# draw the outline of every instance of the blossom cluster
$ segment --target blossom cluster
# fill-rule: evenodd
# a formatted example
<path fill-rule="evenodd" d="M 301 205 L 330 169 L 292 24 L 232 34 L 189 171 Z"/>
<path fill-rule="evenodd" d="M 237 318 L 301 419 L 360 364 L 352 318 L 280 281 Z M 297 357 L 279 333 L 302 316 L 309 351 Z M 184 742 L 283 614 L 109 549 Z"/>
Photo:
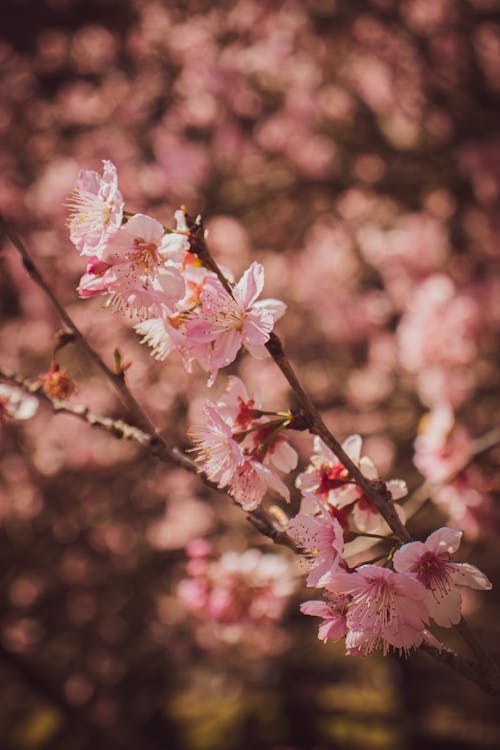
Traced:
<path fill-rule="evenodd" d="M 89 257 L 87 268 L 78 285 L 79 295 L 84 298 L 107 294 L 107 304 L 115 309 L 126 311 L 139 319 L 136 329 L 151 347 L 156 358 L 163 359 L 175 348 L 181 355 L 189 373 L 195 359 L 210 373 L 210 383 L 214 382 L 219 369 L 233 362 L 243 345 L 258 357 L 269 338 L 275 322 L 285 312 L 285 305 L 277 300 L 258 300 L 264 286 L 264 270 L 261 264 L 253 262 L 238 282 L 229 287 L 222 283 L 214 272 L 205 268 L 192 252 L 184 210 L 176 211 L 176 230 L 170 230 L 155 219 L 143 214 L 131 214 L 124 211 L 124 202 L 118 187 L 116 169 L 111 162 L 105 160 L 102 176 L 93 171 L 81 170 L 69 204 L 70 212 L 69 228 L 71 241 L 82 254 Z"/>
<path fill-rule="evenodd" d="M 241 380 L 235 376 L 229 376 L 226 390 L 216 403 L 208 401 L 203 410 L 205 420 L 203 425 L 191 430 L 191 436 L 195 445 L 195 459 L 199 467 L 211 481 L 216 482 L 220 488 L 227 487 L 228 491 L 245 510 L 253 510 L 259 505 L 268 488 L 289 501 L 289 490 L 277 474 L 276 470 L 287 473 L 296 467 L 298 459 L 297 453 L 281 434 L 291 419 L 290 413 L 272 414 L 260 410 L 260 401 L 255 397 L 251 399 Z"/>
<path fill-rule="evenodd" d="M 262 356 L 276 320 L 283 315 L 286 306 L 277 299 L 258 300 L 264 286 L 264 268 L 254 261 L 236 283 L 207 258 L 197 242 L 196 228 L 183 209 L 176 212 L 176 230 L 168 229 L 152 217 L 125 212 L 114 165 L 104 161 L 103 174 L 81 171 L 70 202 L 70 237 L 77 249 L 90 259 L 77 291 L 84 298 L 107 294 L 107 305 L 136 317 L 135 329 L 161 361 L 175 348 L 189 373 L 195 360 L 208 372 L 210 386 L 221 369 L 234 361 L 242 345 L 255 357 Z M 458 623 L 461 616 L 460 586 L 491 589 L 489 579 L 472 565 L 450 561 L 460 544 L 461 531 L 444 527 L 431 534 L 425 542 L 413 542 L 400 546 L 372 500 L 337 455 L 316 436 L 309 465 L 295 480 L 304 500 L 303 511 L 287 522 L 287 533 L 310 562 L 307 585 L 324 590 L 324 598 L 303 603 L 302 612 L 322 618 L 319 635 L 323 641 L 345 637 L 347 654 L 367 654 L 378 648 L 406 653 L 426 642 L 441 647 L 429 629 L 431 620 L 445 628 Z M 264 411 L 258 398 L 250 396 L 240 378 L 230 375 L 226 389 L 218 399 L 204 404 L 202 421 L 190 430 L 195 463 L 206 479 L 232 496 L 246 511 L 256 510 L 269 490 L 289 501 L 289 490 L 277 472 L 290 473 L 298 464 L 298 455 L 282 434 L 296 425 L 294 413 Z M 252 552 L 240 557 L 228 554 L 216 564 L 208 562 L 208 552 L 197 545 L 188 568 L 191 578 L 181 583 L 180 594 L 191 610 L 204 611 L 209 618 L 232 624 L 274 617 L 279 574 Z M 395 503 L 408 493 L 404 480 L 383 481 L 372 461 L 362 453 L 362 438 L 353 434 L 341 446 L 351 462 L 388 503 Z M 371 537 L 391 544 L 390 553 L 350 569 L 345 545 L 359 537 Z M 449 457 L 422 450 L 422 465 L 439 474 L 460 458 L 460 435 Z M 394 504 L 399 519 L 404 523 L 404 509 Z"/>
<path fill-rule="evenodd" d="M 440 644 L 428 629 L 431 619 L 440 626 L 448 627 L 459 622 L 461 615 L 461 599 L 459 587 L 466 586 L 478 589 L 491 589 L 491 582 L 473 565 L 451 562 L 451 556 L 460 547 L 461 531 L 444 527 L 432 533 L 425 542 L 411 542 L 382 556 L 383 564 L 365 563 L 351 569 L 346 560 L 345 544 L 353 539 L 353 529 L 357 529 L 361 536 L 391 533 L 377 511 L 358 486 L 350 483 L 347 471 L 338 458 L 316 437 L 315 448 L 309 467 L 297 479 L 297 485 L 302 491 L 310 510 L 299 514 L 288 522 L 287 531 L 310 561 L 307 586 L 324 589 L 324 599 L 304 602 L 300 608 L 303 613 L 322 618 L 318 637 L 324 641 L 345 638 L 347 654 L 365 655 L 380 647 L 385 653 L 392 648 L 404 654 L 426 642 L 439 648 Z M 367 478 L 377 479 L 377 472 L 371 460 L 361 455 L 361 438 L 355 434 L 345 441 L 343 448 Z M 395 501 L 406 494 L 405 484 L 400 480 L 389 480 L 385 485 Z"/>
<path fill-rule="evenodd" d="M 188 611 L 203 622 L 215 624 L 218 638 L 227 643 L 237 643 L 248 630 L 265 627 L 280 619 L 295 588 L 291 567 L 284 557 L 252 549 L 243 552 L 227 551 L 216 558 L 210 543 L 203 539 L 195 539 L 185 548 L 189 558 L 186 577 L 179 582 L 178 595 Z"/>

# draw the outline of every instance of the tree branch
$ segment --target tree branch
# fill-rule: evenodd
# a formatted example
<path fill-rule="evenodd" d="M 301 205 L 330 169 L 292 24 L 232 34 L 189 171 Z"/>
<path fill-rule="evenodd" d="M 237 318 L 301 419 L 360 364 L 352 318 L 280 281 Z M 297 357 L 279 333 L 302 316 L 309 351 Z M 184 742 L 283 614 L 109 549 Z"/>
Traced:
<path fill-rule="evenodd" d="M 158 440 L 157 433 L 151 434 L 120 419 L 115 419 L 96 414 L 84 405 L 73 404 L 68 401 L 53 398 L 46 394 L 40 381 L 33 381 L 6 370 L 0 366 L 0 379 L 21 388 L 27 393 L 42 399 L 50 405 L 54 413 L 66 413 L 84 421 L 90 426 L 104 431 L 116 438 L 134 442 L 164 463 L 175 464 L 199 477 L 204 484 L 210 488 L 225 493 L 215 483 L 210 481 L 207 476 L 200 472 L 195 462 L 178 448 L 168 446 L 163 438 Z M 295 544 L 282 526 L 275 523 L 270 515 L 261 507 L 247 513 L 248 519 L 258 531 L 276 543 L 296 550 Z"/>
<path fill-rule="evenodd" d="M 319 412 L 303 388 L 292 366 L 285 353 L 282 342 L 275 333 L 271 333 L 270 339 L 266 345 L 268 351 L 287 380 L 300 406 L 303 417 L 310 431 L 314 434 L 318 435 L 339 459 L 347 470 L 349 475 L 360 487 L 388 524 L 398 539 L 404 542 L 411 541 L 411 537 L 396 512 L 392 498 L 385 493 L 378 490 L 373 482 L 366 478 L 358 467 L 350 458 L 325 424 Z M 200 217 L 194 220 L 186 214 L 186 219 L 190 231 L 189 238 L 191 251 L 197 255 L 207 268 L 215 272 L 226 290 L 232 295 L 231 285 L 226 278 L 211 255 L 204 236 L 204 227 Z"/>

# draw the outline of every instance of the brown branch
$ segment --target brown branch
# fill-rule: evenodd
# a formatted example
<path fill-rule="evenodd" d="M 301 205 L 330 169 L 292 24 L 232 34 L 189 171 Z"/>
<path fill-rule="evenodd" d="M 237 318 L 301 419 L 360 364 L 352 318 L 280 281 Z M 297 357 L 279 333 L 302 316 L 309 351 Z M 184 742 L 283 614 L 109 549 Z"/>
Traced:
<path fill-rule="evenodd" d="M 378 490 L 374 483 L 365 477 L 359 468 L 350 458 L 325 424 L 319 412 L 302 386 L 291 364 L 286 355 L 281 341 L 275 333 L 271 333 L 270 339 L 266 345 L 268 351 L 287 380 L 301 408 L 301 415 L 305 420 L 309 430 L 314 434 L 318 435 L 339 459 L 347 470 L 349 475 L 361 488 L 368 498 L 374 505 L 397 537 L 404 542 L 411 541 L 411 537 L 396 512 L 392 498 L 385 493 Z M 204 227 L 200 217 L 194 220 L 186 214 L 186 220 L 190 230 L 189 238 L 191 251 L 196 254 L 209 269 L 215 272 L 228 293 L 232 295 L 231 286 L 211 255 L 204 236 Z"/>
<path fill-rule="evenodd" d="M 6 222 L 0 213 L 0 227 L 20 254 L 24 267 L 31 278 L 43 291 L 50 300 L 64 323 L 70 330 L 81 347 L 112 385 L 121 401 L 138 425 L 155 435 L 161 441 L 161 436 L 157 434 L 153 424 L 126 385 L 123 372 L 116 372 L 107 366 L 98 353 L 94 350 L 76 324 L 69 315 L 52 290 L 50 285 L 45 279 L 19 236 Z"/>
<path fill-rule="evenodd" d="M 175 464 L 200 477 L 201 481 L 211 489 L 224 492 L 218 485 L 209 480 L 207 476 L 200 472 L 195 462 L 178 448 L 168 446 L 164 439 L 158 440 L 157 433 L 151 434 L 120 419 L 115 419 L 99 415 L 90 410 L 87 406 L 50 397 L 44 390 L 40 381 L 33 381 L 6 370 L 0 366 L 0 380 L 6 381 L 47 402 L 55 413 L 65 413 L 84 421 L 90 426 L 104 431 L 116 438 L 134 442 L 164 463 Z M 274 522 L 270 514 L 260 507 L 247 513 L 248 519 L 258 531 L 276 543 L 295 550 L 295 545 L 282 526 Z"/>
<path fill-rule="evenodd" d="M 0 227 L 20 254 L 26 271 L 51 301 L 65 324 L 70 329 L 81 346 L 113 386 L 119 397 L 141 429 L 138 433 L 133 433 L 131 425 L 127 425 L 123 422 L 99 417 L 83 407 L 78 407 L 80 414 L 75 411 L 71 404 L 66 406 L 67 402 L 52 402 L 55 411 L 66 411 L 82 418 L 90 424 L 114 433 L 116 437 L 135 440 L 158 458 L 172 462 L 194 473 L 199 473 L 193 461 L 176 447 L 171 447 L 155 427 L 126 385 L 123 372 L 117 373 L 110 369 L 89 343 L 62 305 L 41 273 L 20 237 L 6 222 L 0 213 Z M 278 543 L 294 548 L 294 543 L 282 528 L 278 528 L 264 511 L 260 511 L 255 517 L 253 511 L 248 514 L 249 520 L 259 531 Z M 213 488 L 218 488 L 205 477 L 201 476 L 204 483 Z M 120 434 L 123 426 L 124 432 Z"/>

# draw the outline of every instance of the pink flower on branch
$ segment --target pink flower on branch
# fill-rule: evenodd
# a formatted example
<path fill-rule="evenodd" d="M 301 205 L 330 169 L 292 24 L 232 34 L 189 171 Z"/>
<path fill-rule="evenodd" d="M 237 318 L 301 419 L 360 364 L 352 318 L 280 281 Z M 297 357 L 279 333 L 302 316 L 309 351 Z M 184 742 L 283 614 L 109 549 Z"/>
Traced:
<path fill-rule="evenodd" d="M 259 505 L 268 489 L 274 491 L 289 502 L 289 490 L 272 469 L 270 465 L 287 472 L 296 467 L 298 458 L 297 453 L 280 434 L 291 417 L 288 413 L 274 414 L 262 412 L 256 399 L 251 399 L 243 383 L 239 378 L 232 376 L 229 380 L 227 389 L 215 405 L 210 403 L 205 407 L 205 415 L 209 417 L 205 429 L 191 431 L 194 442 L 198 444 L 197 464 L 215 481 L 213 474 L 215 441 L 218 460 L 229 443 L 231 456 L 236 445 L 242 460 L 232 464 L 232 470 L 224 474 L 224 483 L 218 486 L 227 486 L 229 494 L 246 510 L 253 510 Z M 217 435 L 211 434 L 215 423 Z"/>
<path fill-rule="evenodd" d="M 275 492 L 288 502 L 290 498 L 289 490 L 276 474 L 258 460 L 246 457 L 244 463 L 237 469 L 229 483 L 229 491 L 236 501 L 241 504 L 244 509 L 248 511 L 253 510 L 259 505 L 267 491 L 269 489 Z"/>
<path fill-rule="evenodd" d="M 79 174 L 68 204 L 70 210 L 69 225 L 71 241 L 83 255 L 100 255 L 108 238 L 120 228 L 122 220 L 124 203 L 121 194 L 118 189 L 116 167 L 109 161 L 103 161 L 103 173 L 102 177 L 94 171 L 82 170 Z"/>
<path fill-rule="evenodd" d="M 109 304 L 117 309 L 128 308 L 140 314 L 150 310 L 159 312 L 163 309 L 172 311 L 185 292 L 185 282 L 175 264 L 181 263 L 189 246 L 186 236 L 174 233 L 165 234 L 162 225 L 156 220 L 141 214 L 136 214 L 122 227 L 111 236 L 102 251 L 100 259 L 92 258 L 86 273 L 82 278 L 78 289 L 80 296 L 87 297 L 106 292 L 111 295 Z"/>
<path fill-rule="evenodd" d="M 462 535 L 461 531 L 444 527 L 432 533 L 425 542 L 413 542 L 405 545 L 396 552 L 393 559 L 395 569 L 399 572 L 413 576 L 426 587 L 425 603 L 429 614 L 439 626 L 449 627 L 458 623 L 461 617 L 461 600 L 460 587 L 488 590 L 492 588 L 491 581 L 476 567 L 467 563 L 452 563 L 449 558 L 458 550 Z"/>
<path fill-rule="evenodd" d="M 361 488 L 349 478 L 347 470 L 335 454 L 323 443 L 319 437 L 315 436 L 313 453 L 306 471 L 297 477 L 296 486 L 305 493 L 311 493 L 320 501 L 342 511 L 340 518 L 349 512 L 356 527 L 361 533 L 386 534 L 390 533 L 390 529 L 373 504 L 366 496 Z M 341 446 L 367 479 L 380 482 L 377 469 L 369 458 L 361 455 L 362 439 L 360 435 L 350 435 Z M 396 502 L 407 494 L 406 483 L 398 478 L 383 483 L 387 491 Z M 404 514 L 400 506 L 395 507 L 400 518 L 404 521 Z"/>
<path fill-rule="evenodd" d="M 361 566 L 355 572 L 349 573 L 339 570 L 329 582 L 327 588 L 330 593 L 349 595 L 351 597 L 346 618 L 347 629 L 346 646 L 348 654 L 365 655 L 380 647 L 385 655 L 391 648 L 406 654 L 412 649 L 420 646 L 426 634 L 425 628 L 428 618 L 425 602 L 426 591 L 424 585 L 412 577 L 370 564 Z"/>
<path fill-rule="evenodd" d="M 0 383 L 0 422 L 10 419 L 19 420 L 27 420 L 32 418 L 38 410 L 39 403 L 37 398 L 29 395 L 19 388 L 10 385 L 6 383 Z"/>
<path fill-rule="evenodd" d="M 261 264 L 253 262 L 229 294 L 218 279 L 208 278 L 201 293 L 201 306 L 195 313 L 186 328 L 189 340 L 195 343 L 210 343 L 209 363 L 210 383 L 214 383 L 218 370 L 234 361 L 240 348 L 244 346 L 251 350 L 261 347 L 268 341 L 275 322 L 285 311 L 284 303 L 272 299 L 257 301 L 264 285 L 264 270 Z"/>
<path fill-rule="evenodd" d="M 245 458 L 242 450 L 238 443 L 233 439 L 233 434 L 230 428 L 221 418 L 214 404 L 208 402 L 204 408 L 206 419 L 205 426 L 191 430 L 190 434 L 196 446 L 194 450 L 196 463 L 206 474 L 210 480 L 217 483 L 220 488 L 227 486 L 239 467 L 243 465 Z"/>
<path fill-rule="evenodd" d="M 324 587 L 335 574 L 342 559 L 344 541 L 342 528 L 340 524 L 324 506 L 319 505 L 319 515 L 299 514 L 289 521 L 287 527 L 287 532 L 301 549 L 305 551 L 312 562 L 312 568 L 307 579 L 307 586 Z"/>

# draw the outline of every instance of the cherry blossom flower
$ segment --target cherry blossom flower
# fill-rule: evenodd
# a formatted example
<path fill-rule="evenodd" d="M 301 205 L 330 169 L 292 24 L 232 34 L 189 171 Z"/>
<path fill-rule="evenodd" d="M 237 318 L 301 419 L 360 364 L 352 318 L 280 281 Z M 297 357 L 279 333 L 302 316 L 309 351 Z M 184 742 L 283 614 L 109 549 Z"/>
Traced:
<path fill-rule="evenodd" d="M 206 419 L 205 426 L 190 430 L 190 435 L 196 446 L 194 450 L 196 455 L 195 460 L 200 469 L 205 472 L 210 480 L 217 483 L 220 488 L 227 486 L 237 470 L 244 462 L 244 456 L 240 446 L 233 438 L 232 430 L 221 418 L 214 404 L 208 402 L 203 409 Z"/>
<path fill-rule="evenodd" d="M 277 425 L 271 420 L 266 422 L 264 415 L 260 414 L 261 402 L 256 396 L 250 397 L 242 381 L 237 376 L 228 376 L 228 384 L 224 393 L 217 401 L 217 407 L 221 415 L 232 428 L 234 432 L 247 430 L 255 428 L 247 437 L 245 443 L 248 452 L 252 453 L 266 464 L 271 464 L 280 471 L 288 473 L 294 469 L 298 462 L 298 455 L 296 451 L 276 429 Z"/>
<path fill-rule="evenodd" d="M 39 403 L 38 399 L 25 393 L 20 389 L 5 383 L 0 383 L 0 422 L 4 419 L 26 420 L 32 418 L 38 410 Z"/>
<path fill-rule="evenodd" d="M 459 588 L 464 586 L 476 589 L 491 589 L 492 585 L 488 578 L 476 567 L 467 563 L 450 563 L 450 556 L 455 553 L 459 547 L 462 535 L 461 531 L 444 527 L 432 533 L 425 542 L 413 542 L 405 545 L 396 552 L 393 559 L 395 570 L 413 576 L 425 586 L 426 590 L 425 604 L 430 615 L 439 626 L 448 627 L 458 623 L 461 617 L 461 596 Z"/>
<path fill-rule="evenodd" d="M 378 648 L 382 648 L 384 655 L 392 648 L 404 653 L 421 645 L 428 617 L 424 602 L 427 590 L 416 578 L 375 565 L 370 564 L 359 567 L 355 572 L 349 573 L 339 570 L 328 584 L 328 591 L 332 593 L 350 595 L 352 598 L 348 606 L 346 621 L 348 632 L 346 638 L 346 649 L 348 654 L 366 655 Z"/>
<path fill-rule="evenodd" d="M 134 326 L 135 331 L 143 336 L 141 343 L 146 343 L 152 348 L 151 355 L 158 360 L 163 361 L 172 351 L 177 350 L 181 357 L 185 368 L 187 372 L 192 373 L 192 363 L 196 358 L 204 369 L 208 370 L 208 358 L 211 344 L 188 343 L 186 335 L 186 325 L 190 312 L 200 304 L 200 294 L 206 279 L 214 274 L 206 269 L 192 264 L 186 264 L 183 269 L 182 274 L 185 284 L 185 290 L 183 298 L 178 301 L 173 312 L 163 308 L 161 316 L 144 320 Z"/>
<path fill-rule="evenodd" d="M 232 295 L 224 288 L 219 279 L 208 278 L 201 293 L 201 305 L 187 325 L 187 333 L 191 342 L 211 343 L 209 360 L 210 384 L 214 382 L 219 369 L 233 362 L 242 344 L 253 352 L 255 348 L 261 347 L 268 341 L 275 322 L 285 311 L 284 303 L 272 299 L 257 301 L 264 285 L 264 270 L 261 264 L 253 262 L 232 290 Z"/>
<path fill-rule="evenodd" d="M 318 632 L 318 638 L 324 642 L 330 640 L 337 641 L 344 637 L 347 631 L 346 622 L 347 605 L 349 600 L 347 596 L 343 595 L 329 595 L 326 601 L 318 600 L 311 600 L 304 602 L 300 605 L 300 610 L 303 614 L 320 617 L 323 619 Z"/>
<path fill-rule="evenodd" d="M 335 454 L 315 435 L 313 452 L 308 469 L 297 477 L 296 486 L 303 491 L 313 493 L 318 499 L 341 510 L 352 506 L 352 518 L 359 532 L 379 534 L 389 533 L 389 528 L 373 504 L 365 495 L 360 487 L 350 480 L 347 470 Z M 365 477 L 373 481 L 380 480 L 377 470 L 369 457 L 361 455 L 362 439 L 359 435 L 352 435 L 345 440 L 341 447 L 360 469 Z M 407 494 L 406 482 L 395 479 L 386 482 L 385 487 L 391 494 L 392 500 L 399 500 Z M 395 507 L 400 517 L 404 522 L 404 514 L 400 506 Z"/>
<path fill-rule="evenodd" d="M 258 460 L 247 457 L 241 465 L 235 471 L 229 483 L 229 492 L 236 501 L 241 504 L 244 509 L 248 511 L 255 509 L 260 503 L 268 489 L 272 490 L 289 502 L 290 498 L 289 490 L 276 474 Z"/>
<path fill-rule="evenodd" d="M 100 256 L 108 238 L 118 230 L 122 222 L 124 202 L 118 188 L 116 168 L 110 161 L 103 161 L 103 173 L 101 177 L 97 172 L 86 170 L 80 171 L 68 205 L 70 212 L 69 223 L 70 239 L 82 255 Z"/>
<path fill-rule="evenodd" d="M 101 254 L 100 263 L 93 258 L 80 282 L 78 291 L 81 297 L 91 296 L 101 293 L 111 294 L 109 304 L 116 309 L 130 308 L 142 315 L 151 308 L 173 310 L 176 303 L 185 295 L 185 282 L 174 262 L 181 263 L 189 246 L 187 238 L 183 235 L 175 233 L 165 234 L 162 225 L 156 220 L 141 214 L 136 214 L 110 237 Z"/>
<path fill-rule="evenodd" d="M 342 527 L 336 518 L 322 505 L 318 505 L 319 515 L 305 514 L 299 514 L 288 522 L 287 531 L 297 545 L 309 555 L 312 561 L 312 568 L 307 579 L 307 586 L 324 587 L 335 573 L 342 559 L 344 541 Z"/>

